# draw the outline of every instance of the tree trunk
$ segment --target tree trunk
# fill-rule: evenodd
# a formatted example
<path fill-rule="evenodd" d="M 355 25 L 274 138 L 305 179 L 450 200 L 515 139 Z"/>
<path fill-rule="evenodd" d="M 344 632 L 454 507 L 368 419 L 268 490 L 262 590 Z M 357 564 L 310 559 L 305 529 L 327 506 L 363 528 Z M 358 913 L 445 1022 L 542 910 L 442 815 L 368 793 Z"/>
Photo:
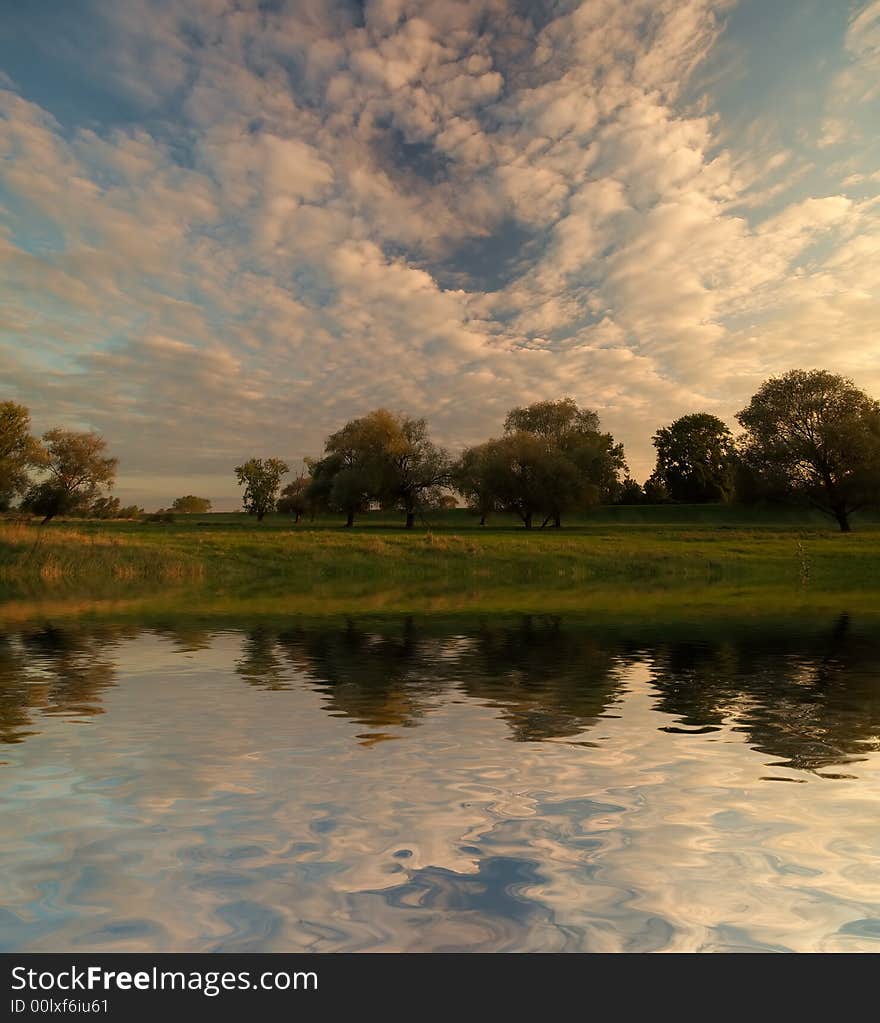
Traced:
<path fill-rule="evenodd" d="M 847 533 L 851 531 L 848 514 L 844 506 L 838 506 L 833 509 L 834 516 L 839 525 L 841 532 Z"/>
<path fill-rule="evenodd" d="M 482 514 L 480 518 L 479 525 L 481 526 L 485 526 L 486 524 L 486 515 Z"/>
<path fill-rule="evenodd" d="M 41 523 L 41 526 L 46 524 L 51 521 L 54 517 L 54 513 L 50 513 L 45 516 Z"/>
<path fill-rule="evenodd" d="M 559 512 L 554 515 L 554 528 L 561 528 L 561 516 Z"/>
<path fill-rule="evenodd" d="M 262 522 L 266 513 L 263 511 L 258 511 L 257 514 L 257 520 L 258 522 Z"/>
<path fill-rule="evenodd" d="M 415 513 L 412 511 L 407 511 L 406 515 L 405 528 L 407 529 L 411 529 L 414 527 L 415 519 Z"/>
<path fill-rule="evenodd" d="M 533 517 L 532 512 L 527 512 L 523 517 L 524 527 L 529 530 L 532 529 L 532 521 Z"/>
<path fill-rule="evenodd" d="M 349 511 L 347 514 L 347 519 L 345 524 L 346 528 L 351 528 L 354 524 L 354 511 Z"/>
<path fill-rule="evenodd" d="M 296 511 L 295 515 L 294 524 L 297 525 L 300 523 L 301 517 L 301 513 Z"/>

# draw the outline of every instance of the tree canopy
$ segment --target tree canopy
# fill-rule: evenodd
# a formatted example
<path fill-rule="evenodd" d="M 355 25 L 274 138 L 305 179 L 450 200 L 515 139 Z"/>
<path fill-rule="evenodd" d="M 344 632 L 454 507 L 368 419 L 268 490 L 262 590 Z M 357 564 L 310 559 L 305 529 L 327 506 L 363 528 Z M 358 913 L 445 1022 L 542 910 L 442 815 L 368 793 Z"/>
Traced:
<path fill-rule="evenodd" d="M 185 495 L 174 500 L 171 507 L 171 511 L 183 514 L 203 514 L 211 511 L 212 503 L 209 499 L 192 495 Z"/>
<path fill-rule="evenodd" d="M 737 417 L 745 432 L 741 442 L 743 458 L 758 476 L 770 477 L 776 487 L 784 486 L 792 496 L 801 496 L 836 520 L 842 532 L 851 531 L 850 516 L 863 506 L 877 502 L 880 491 L 880 405 L 848 379 L 823 370 L 794 370 L 765 382 Z"/>
<path fill-rule="evenodd" d="M 92 432 L 79 432 L 56 428 L 46 432 L 43 436 L 44 455 L 41 463 L 47 474 L 46 478 L 30 487 L 22 503 L 23 508 L 42 515 L 45 523 L 60 514 L 86 513 L 94 501 L 112 488 L 115 478 L 118 460 L 105 454 L 107 443 L 99 434 Z"/>
<path fill-rule="evenodd" d="M 729 501 L 734 493 L 736 454 L 733 436 L 722 420 L 708 413 L 699 412 L 680 417 L 668 426 L 658 429 L 652 438 L 658 457 L 653 476 L 662 483 L 672 500 L 685 503 L 697 503 Z"/>
<path fill-rule="evenodd" d="M 14 498 L 25 493 L 30 483 L 29 470 L 44 463 L 45 454 L 38 440 L 30 434 L 30 414 L 26 407 L 11 401 L 0 402 L 0 510 L 6 510 Z"/>
<path fill-rule="evenodd" d="M 615 496 L 620 486 L 620 474 L 625 468 L 623 449 L 610 434 L 599 432 L 599 416 L 594 410 L 579 408 L 572 398 L 564 398 L 557 401 L 544 401 L 511 410 L 505 419 L 505 436 L 466 450 L 456 464 L 454 478 L 470 506 L 481 515 L 481 523 L 493 509 L 511 511 L 518 515 L 526 528 L 532 528 L 535 515 L 542 514 L 544 526 L 551 521 L 558 527 L 565 512 L 585 508 Z"/>
<path fill-rule="evenodd" d="M 249 514 L 255 515 L 258 521 L 262 521 L 266 514 L 274 510 L 282 476 L 290 470 L 286 462 L 276 458 L 252 458 L 235 468 L 235 474 L 240 486 L 245 488 L 242 500 L 244 510 Z"/>
<path fill-rule="evenodd" d="M 308 463 L 312 479 L 306 495 L 318 505 L 345 513 L 347 526 L 353 525 L 356 514 L 365 510 L 374 502 L 401 510 L 405 515 L 406 528 L 412 528 L 418 511 L 437 502 L 438 490 L 450 482 L 450 460 L 448 454 L 430 440 L 425 419 L 416 419 L 381 408 L 349 422 L 326 440 L 324 458 Z"/>

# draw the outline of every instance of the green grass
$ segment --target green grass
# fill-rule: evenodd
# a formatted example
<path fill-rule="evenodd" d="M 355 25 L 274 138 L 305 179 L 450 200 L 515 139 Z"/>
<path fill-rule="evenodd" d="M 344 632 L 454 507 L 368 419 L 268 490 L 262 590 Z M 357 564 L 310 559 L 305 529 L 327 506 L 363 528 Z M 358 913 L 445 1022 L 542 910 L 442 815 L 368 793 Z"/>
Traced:
<path fill-rule="evenodd" d="M 603 508 L 566 524 L 562 530 L 524 530 L 500 516 L 484 529 L 464 510 L 436 515 L 430 527 L 404 531 L 398 518 L 378 513 L 363 517 L 353 531 L 342 528 L 335 519 L 293 526 L 291 519 L 273 515 L 260 524 L 244 515 L 180 516 L 174 523 L 61 521 L 47 525 L 0 523 L 0 596 L 18 600 L 65 594 L 99 599 L 195 586 L 210 594 L 232 594 L 246 599 L 268 593 L 341 603 L 374 602 L 378 593 L 417 592 L 425 599 L 455 604 L 470 592 L 493 595 L 481 599 L 513 607 L 530 593 L 548 591 L 568 606 L 584 600 L 586 590 L 611 586 L 634 589 L 713 586 L 784 587 L 813 592 L 838 590 L 880 592 L 880 522 L 856 521 L 856 532 L 842 536 L 827 520 L 802 510 L 667 506 Z"/>

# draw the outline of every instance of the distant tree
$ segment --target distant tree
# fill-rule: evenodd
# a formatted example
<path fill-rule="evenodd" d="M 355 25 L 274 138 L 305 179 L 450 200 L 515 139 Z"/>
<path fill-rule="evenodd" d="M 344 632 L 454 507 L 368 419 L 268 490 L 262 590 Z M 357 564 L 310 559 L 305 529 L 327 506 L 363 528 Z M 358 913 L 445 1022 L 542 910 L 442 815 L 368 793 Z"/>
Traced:
<path fill-rule="evenodd" d="M 305 473 L 301 473 L 283 488 L 277 504 L 277 512 L 294 515 L 294 523 L 298 524 L 303 516 L 309 511 L 311 505 L 308 495 L 311 478 Z"/>
<path fill-rule="evenodd" d="M 623 446 L 615 442 L 611 434 L 600 432 L 599 415 L 593 410 L 579 407 L 573 398 L 568 397 L 558 400 L 541 402 L 511 410 L 505 421 L 505 434 L 510 435 L 520 432 L 533 436 L 544 445 L 548 455 L 542 469 L 545 484 L 544 525 L 551 521 L 558 529 L 564 511 L 587 508 L 598 503 L 616 500 L 620 486 L 620 474 L 626 469 Z"/>
<path fill-rule="evenodd" d="M 385 409 L 377 409 L 362 417 L 350 421 L 326 440 L 324 458 L 308 463 L 311 479 L 306 496 L 318 505 L 346 513 L 346 526 L 353 527 L 355 515 L 365 510 L 375 501 L 387 507 L 396 507 L 405 514 L 406 528 L 412 528 L 418 509 L 428 506 L 436 499 L 439 489 L 448 484 L 450 477 L 450 461 L 448 455 L 428 438 L 426 421 L 393 413 Z"/>
<path fill-rule="evenodd" d="M 137 519 L 144 515 L 144 510 L 142 507 L 135 505 L 131 505 L 120 508 L 117 515 L 117 518 L 122 519 Z"/>
<path fill-rule="evenodd" d="M 469 450 L 461 457 L 464 462 L 473 461 L 480 474 L 479 491 L 487 505 L 517 514 L 527 530 L 532 528 L 535 516 L 551 507 L 566 505 L 577 490 L 579 483 L 574 465 L 558 453 L 551 450 L 541 437 L 524 431 L 518 431 L 482 444 L 475 458 Z"/>
<path fill-rule="evenodd" d="M 745 432 L 740 441 L 744 459 L 755 470 L 784 485 L 792 496 L 802 496 L 836 521 L 842 533 L 851 531 L 850 517 L 856 510 L 880 500 L 880 405 L 848 379 L 823 370 L 794 370 L 765 382 L 737 417 Z"/>
<path fill-rule="evenodd" d="M 734 440 L 728 428 L 720 419 L 708 413 L 693 413 L 679 418 L 668 426 L 658 429 L 652 438 L 658 457 L 653 476 L 663 483 L 672 500 L 685 503 L 723 502 L 731 499 L 734 491 L 736 459 L 736 450 Z"/>
<path fill-rule="evenodd" d="M 186 514 L 203 514 L 210 511 L 212 504 L 210 499 L 200 497 L 193 495 L 187 495 L 175 499 L 171 506 L 171 510 L 177 513 Z"/>
<path fill-rule="evenodd" d="M 380 499 L 389 500 L 405 514 L 405 529 L 413 528 L 417 512 L 438 504 L 442 497 L 442 490 L 450 484 L 452 464 L 448 453 L 429 439 L 426 420 L 391 415 L 386 453 L 388 468 Z M 385 410 L 380 410 L 373 415 L 389 416 Z"/>
<path fill-rule="evenodd" d="M 60 514 L 84 514 L 102 492 L 111 488 L 114 483 L 118 459 L 105 456 L 106 441 L 95 432 L 77 432 L 56 428 L 42 435 L 45 452 L 44 462 L 47 478 L 29 489 L 22 503 L 24 509 L 43 515 L 44 524 Z"/>
<path fill-rule="evenodd" d="M 262 521 L 266 514 L 274 510 L 282 476 L 290 470 L 286 462 L 276 458 L 252 458 L 235 468 L 235 473 L 240 486 L 245 488 L 242 503 L 246 513 L 256 515 L 258 521 Z"/>
<path fill-rule="evenodd" d="M 114 519 L 120 517 L 121 507 L 121 503 L 118 497 L 112 496 L 105 496 L 96 498 L 88 509 L 88 516 L 100 519 Z"/>
<path fill-rule="evenodd" d="M 30 434 L 30 414 L 26 407 L 11 401 L 0 402 L 0 511 L 8 509 L 14 498 L 25 493 L 30 485 L 29 469 L 42 464 L 45 455 L 38 440 Z"/>
<path fill-rule="evenodd" d="M 641 485 L 635 480 L 626 475 L 621 485 L 618 497 L 618 503 L 625 505 L 635 505 L 644 503 L 645 495 Z"/>
<path fill-rule="evenodd" d="M 663 504 L 669 502 L 669 494 L 664 482 L 655 475 L 653 475 L 646 480 L 643 486 L 644 496 L 645 503 L 651 505 Z"/>

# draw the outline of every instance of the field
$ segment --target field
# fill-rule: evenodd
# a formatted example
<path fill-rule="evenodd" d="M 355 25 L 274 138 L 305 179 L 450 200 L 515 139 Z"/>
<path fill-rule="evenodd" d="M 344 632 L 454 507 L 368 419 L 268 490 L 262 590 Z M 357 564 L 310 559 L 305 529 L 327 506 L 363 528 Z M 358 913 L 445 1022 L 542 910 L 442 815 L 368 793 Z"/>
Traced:
<path fill-rule="evenodd" d="M 469 603 L 468 594 L 482 594 L 479 601 L 517 608 L 543 592 L 569 607 L 586 601 L 588 588 L 612 586 L 638 595 L 653 588 L 756 587 L 811 594 L 841 590 L 880 594 L 880 522 L 856 519 L 854 533 L 843 536 L 823 517 L 798 509 L 764 510 L 702 506 L 608 507 L 565 523 L 563 530 L 523 530 L 510 518 L 499 516 L 483 528 L 463 509 L 442 513 L 411 531 L 402 530 L 399 519 L 378 512 L 362 517 L 354 529 L 343 529 L 336 518 L 293 525 L 291 518 L 271 515 L 262 524 L 241 514 L 178 516 L 174 523 L 61 521 L 46 525 L 8 521 L 0 525 L 0 595 L 8 600 L 75 595 L 98 599 L 198 589 L 204 598 L 293 599 L 324 606 L 384 603 L 380 594 L 398 594 L 390 602 L 404 607 L 416 596 L 452 607 Z"/>

